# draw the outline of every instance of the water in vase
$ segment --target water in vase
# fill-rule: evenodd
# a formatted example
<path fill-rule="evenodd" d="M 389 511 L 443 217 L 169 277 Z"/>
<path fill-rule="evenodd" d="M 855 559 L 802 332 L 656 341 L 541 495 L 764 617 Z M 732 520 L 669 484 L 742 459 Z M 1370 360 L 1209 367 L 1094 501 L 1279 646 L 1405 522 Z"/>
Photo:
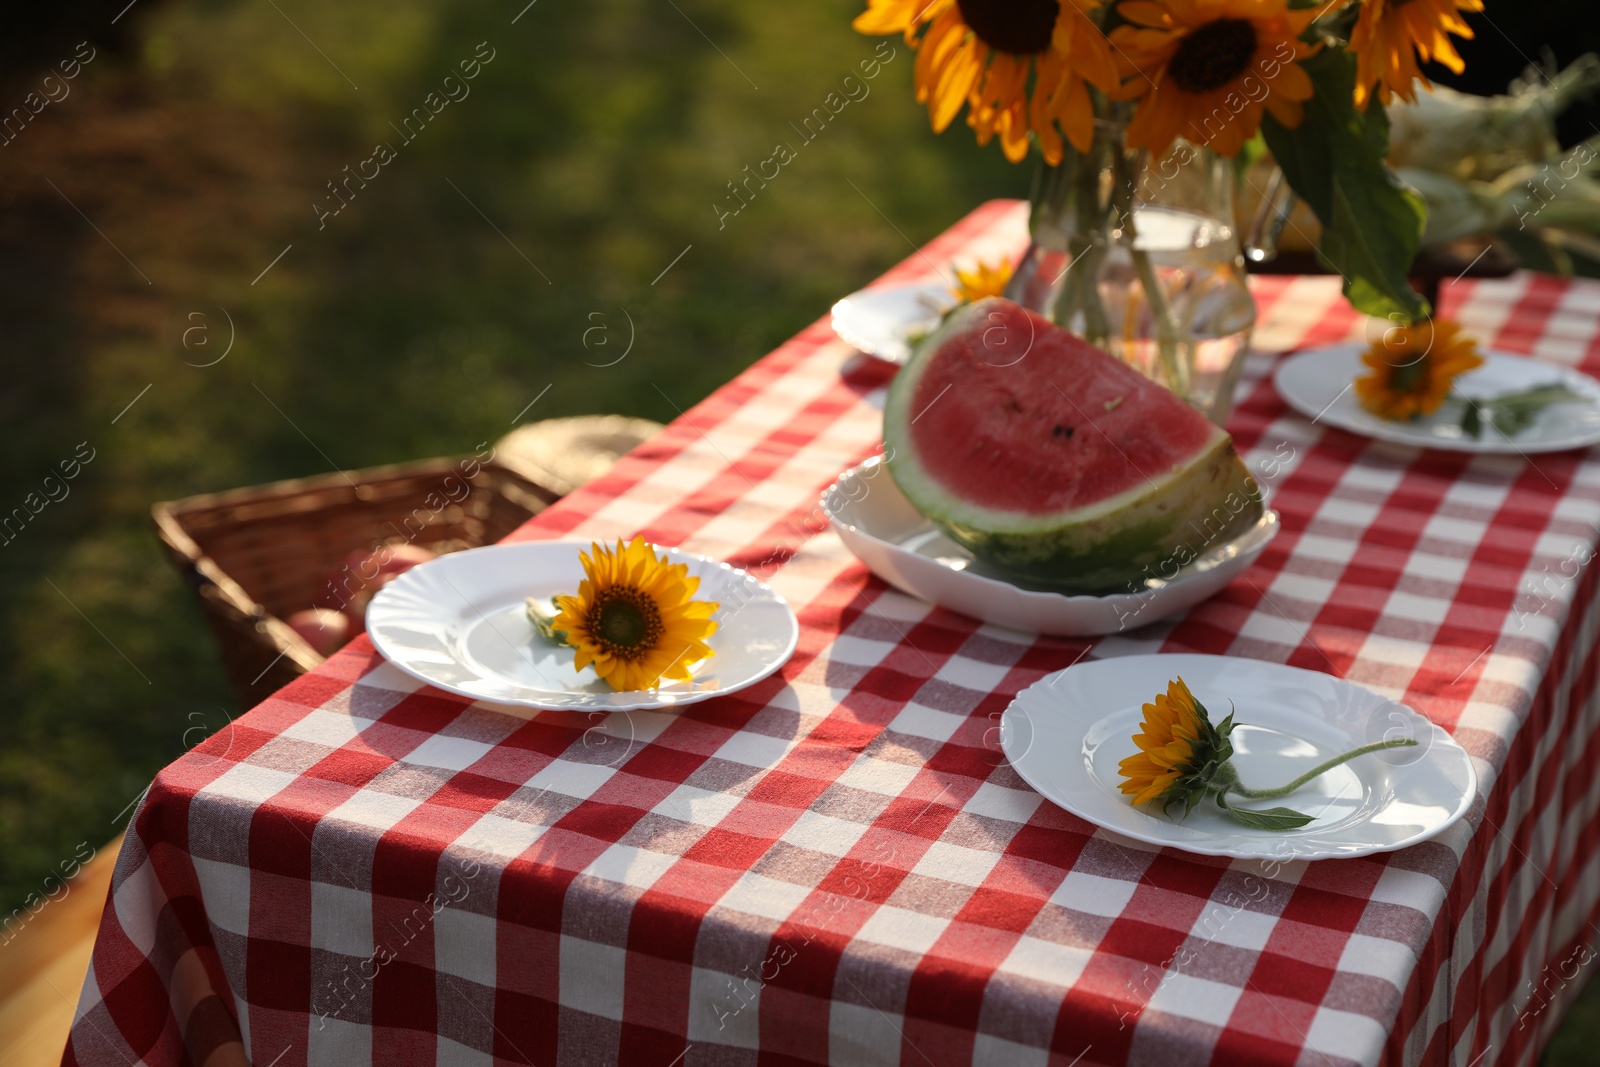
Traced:
<path fill-rule="evenodd" d="M 1107 233 L 1070 235 L 1053 249 L 1037 240 L 1019 267 L 1015 291 L 1023 304 L 1047 312 L 1056 322 L 1100 345 L 1150 377 L 1164 383 L 1216 421 L 1225 420 L 1255 318 L 1255 306 L 1247 285 L 1238 236 L 1231 225 L 1205 214 L 1167 205 L 1140 204 L 1133 212 L 1133 228 L 1112 226 Z M 1155 278 L 1162 301 L 1148 300 L 1144 279 L 1146 269 Z M 1166 328 L 1164 339 L 1161 318 L 1164 311 Z"/>
<path fill-rule="evenodd" d="M 1164 299 L 1174 333 L 1179 381 L 1168 381 L 1172 371 L 1162 363 L 1158 308 L 1147 298 L 1144 280 L 1127 241 L 1111 241 L 1097 285 L 1108 323 L 1108 340 L 1119 356 L 1152 378 L 1163 381 L 1201 410 L 1221 417 L 1231 406 L 1232 393 L 1255 320 L 1255 307 L 1246 282 L 1242 256 L 1232 227 L 1214 218 L 1176 208 L 1151 205 L 1135 209 L 1132 248 L 1146 254 Z"/>

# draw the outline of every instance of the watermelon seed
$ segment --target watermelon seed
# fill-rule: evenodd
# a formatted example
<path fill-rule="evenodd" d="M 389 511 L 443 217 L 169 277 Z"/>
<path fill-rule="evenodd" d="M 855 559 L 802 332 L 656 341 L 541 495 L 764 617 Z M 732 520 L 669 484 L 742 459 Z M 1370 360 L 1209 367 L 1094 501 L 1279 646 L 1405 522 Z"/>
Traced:
<path fill-rule="evenodd" d="M 1119 396 L 1107 401 L 1103 405 L 1105 411 L 1109 412 L 1114 410 L 1123 403 L 1125 397 Z"/>
<path fill-rule="evenodd" d="M 1070 426 L 1064 426 L 1060 424 L 1056 424 L 1053 428 L 1052 435 L 1056 437 L 1063 437 L 1067 439 L 1071 439 L 1075 432 L 1075 428 Z"/>

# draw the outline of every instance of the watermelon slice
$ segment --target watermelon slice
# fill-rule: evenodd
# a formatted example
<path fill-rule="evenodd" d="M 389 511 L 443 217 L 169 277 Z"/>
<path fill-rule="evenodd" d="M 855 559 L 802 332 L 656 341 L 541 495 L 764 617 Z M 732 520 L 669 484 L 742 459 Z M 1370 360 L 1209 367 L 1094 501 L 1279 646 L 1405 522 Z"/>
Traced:
<path fill-rule="evenodd" d="M 1182 565 L 1254 527 L 1263 512 L 1260 489 L 1233 448 L 1230 436 L 1168 390 L 1083 340 L 1009 301 L 991 298 L 956 310 L 920 346 L 890 387 L 883 420 L 888 470 L 909 500 L 955 541 L 1009 576 L 1068 592 L 1100 592 L 1141 588 L 1146 578 L 1171 578 Z"/>

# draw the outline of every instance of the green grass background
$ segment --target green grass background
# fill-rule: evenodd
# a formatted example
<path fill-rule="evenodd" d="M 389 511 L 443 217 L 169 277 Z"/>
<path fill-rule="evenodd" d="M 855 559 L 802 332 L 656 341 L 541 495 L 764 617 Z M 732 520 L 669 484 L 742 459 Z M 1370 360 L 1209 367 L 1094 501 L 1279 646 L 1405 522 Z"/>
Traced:
<path fill-rule="evenodd" d="M 964 136 L 933 137 L 910 92 L 912 58 L 906 46 L 816 140 L 802 147 L 789 125 L 811 112 L 879 42 L 852 33 L 853 1 L 756 5 L 724 0 L 538 0 L 511 25 L 524 0 L 350 2 L 196 0 L 146 11 L 123 56 L 105 50 L 0 156 L 0 313 L 7 325 L 0 394 L 0 513 L 17 506 L 84 440 L 97 454 L 70 489 L 0 551 L 0 675 L 6 679 L 0 757 L 0 904 L 13 909 L 83 840 L 98 847 L 126 823 L 129 805 L 159 768 L 236 712 L 192 596 L 162 559 L 146 518 L 150 502 L 280 478 L 473 450 L 510 430 L 515 415 L 550 386 L 524 419 L 610 411 L 668 420 L 988 197 L 1025 195 L 1030 175 Z M 392 128 L 487 40 L 495 58 L 409 145 Z M 721 230 L 712 205 L 781 140 L 799 155 Z M 382 140 L 399 155 L 321 230 L 313 206 Z M 625 310 L 637 332 L 628 358 L 605 368 L 626 340 Z M 584 332 L 602 323 L 612 347 L 585 349 Z M 225 308 L 237 332 L 228 358 L 205 369 L 226 342 Z M 293 246 L 259 282 L 251 282 L 288 244 Z"/>

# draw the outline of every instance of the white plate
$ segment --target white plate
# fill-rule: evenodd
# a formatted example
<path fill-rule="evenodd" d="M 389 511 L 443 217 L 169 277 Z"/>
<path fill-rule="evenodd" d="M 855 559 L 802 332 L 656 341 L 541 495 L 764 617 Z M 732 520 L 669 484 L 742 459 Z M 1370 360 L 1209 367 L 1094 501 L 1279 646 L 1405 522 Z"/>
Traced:
<path fill-rule="evenodd" d="M 1475 440 L 1459 429 L 1462 405 L 1448 402 L 1436 415 L 1414 422 L 1394 422 L 1378 418 L 1361 407 L 1354 393 L 1353 380 L 1370 372 L 1360 358 L 1364 345 L 1337 345 L 1305 350 L 1279 363 L 1274 375 L 1276 391 L 1290 406 L 1311 419 L 1379 440 L 1451 451 L 1500 454 L 1530 454 L 1584 448 L 1600 442 L 1600 382 L 1571 368 L 1497 351 L 1480 349 L 1485 361 L 1481 367 L 1456 379 L 1457 391 L 1472 398 L 1486 398 L 1557 382 L 1592 400 L 1589 404 L 1573 403 L 1548 406 L 1532 426 L 1511 438 L 1486 424 L 1481 437 Z"/>
<path fill-rule="evenodd" d="M 848 549 L 882 579 L 910 595 L 993 624 L 1031 632 L 1064 636 L 1104 635 L 1143 626 L 1184 611 L 1218 592 L 1252 563 L 1278 533 L 1278 514 L 1268 508 L 1258 525 L 1234 541 L 1214 546 L 1164 579 L 1159 567 L 1141 591 L 1108 595 L 1071 595 L 1025 587 L 987 567 L 936 529 L 901 493 L 880 456 L 845 471 L 825 492 L 820 504 Z"/>
<path fill-rule="evenodd" d="M 956 301 L 947 284 L 939 282 L 861 290 L 840 300 L 832 307 L 832 327 L 841 338 L 865 354 L 893 363 L 902 364 L 910 358 L 913 339 L 936 328 L 944 312 L 955 305 Z"/>
<path fill-rule="evenodd" d="M 746 688 L 778 670 L 794 652 L 799 634 L 797 619 L 785 599 L 743 571 L 718 561 L 668 548 L 656 549 L 702 579 L 696 597 L 717 601 L 719 629 L 707 640 L 716 655 L 691 667 L 692 678 L 650 690 L 618 692 L 599 679 L 591 666 L 575 672 L 573 649 L 538 638 L 525 613 L 525 598 L 575 593 L 584 575 L 578 552 L 590 550 L 590 542 L 544 541 L 490 546 L 449 554 L 411 569 L 384 587 L 373 599 L 366 614 L 367 631 L 379 653 L 403 671 L 435 687 L 478 700 L 536 708 L 617 711 L 686 705 Z"/>
<path fill-rule="evenodd" d="M 1465 814 L 1476 792 L 1476 775 L 1469 756 L 1445 731 L 1410 708 L 1361 687 L 1318 672 L 1243 658 L 1200 655 L 1141 655 L 1080 663 L 1045 678 L 1019 693 L 1001 718 L 1001 749 L 1021 777 L 1052 802 L 1105 829 L 1143 842 L 1209 855 L 1288 860 L 1359 856 L 1403 848 L 1441 833 Z M 1338 767 L 1282 800 L 1242 803 L 1247 807 L 1287 806 L 1317 818 L 1295 832 L 1255 830 L 1235 823 L 1208 798 L 1183 821 L 1167 817 L 1153 804 L 1135 808 L 1120 791 L 1119 762 L 1137 750 L 1131 736 L 1139 731 L 1143 706 L 1180 675 L 1217 725 L 1234 708 L 1234 767 L 1245 784 L 1266 789 L 1289 781 L 1327 759 L 1370 742 L 1406 737 L 1419 746 L 1371 753 Z"/>

